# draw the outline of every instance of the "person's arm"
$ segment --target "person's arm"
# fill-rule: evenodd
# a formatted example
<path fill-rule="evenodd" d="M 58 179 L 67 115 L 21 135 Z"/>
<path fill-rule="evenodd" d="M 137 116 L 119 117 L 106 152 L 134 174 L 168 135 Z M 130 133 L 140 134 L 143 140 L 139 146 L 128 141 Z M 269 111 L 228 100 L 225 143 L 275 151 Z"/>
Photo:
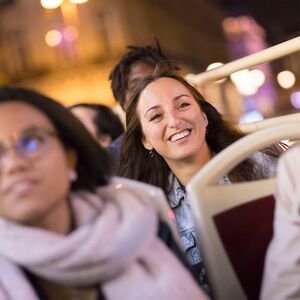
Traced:
<path fill-rule="evenodd" d="M 274 300 L 279 299 L 300 299 L 300 170 L 300 145 L 297 145 L 285 153 L 279 161 L 277 181 L 277 188 L 275 196 L 276 202 L 276 206 L 274 220 L 274 234 L 266 256 L 263 284 L 261 294 L 261 299 L 270 299 Z"/>

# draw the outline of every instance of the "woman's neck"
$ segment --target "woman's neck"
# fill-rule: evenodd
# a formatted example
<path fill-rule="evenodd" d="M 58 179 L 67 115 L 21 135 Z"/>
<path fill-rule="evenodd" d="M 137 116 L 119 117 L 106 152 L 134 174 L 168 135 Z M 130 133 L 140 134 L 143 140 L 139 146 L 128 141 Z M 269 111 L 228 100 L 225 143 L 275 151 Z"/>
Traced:
<path fill-rule="evenodd" d="M 47 280 L 37 276 L 27 271 L 26 272 L 28 277 L 34 287 L 36 291 L 42 299 L 47 298 L 45 299 L 53 300 L 60 299 L 69 300 L 80 299 L 85 300 L 89 300 L 93 299 L 94 300 L 99 299 L 99 289 L 95 286 L 76 287 L 66 286 L 53 282 Z"/>
<path fill-rule="evenodd" d="M 210 149 L 207 144 L 205 144 L 202 152 L 197 155 L 183 160 L 177 161 L 168 162 L 168 164 L 171 170 L 182 185 L 185 186 L 198 171 L 212 158 L 212 154 Z"/>
<path fill-rule="evenodd" d="M 71 208 L 69 204 L 69 201 L 67 199 L 63 201 L 60 201 L 48 211 L 43 215 L 30 224 L 27 225 L 38 227 L 41 228 L 60 234 L 65 235 L 69 233 L 71 229 Z"/>

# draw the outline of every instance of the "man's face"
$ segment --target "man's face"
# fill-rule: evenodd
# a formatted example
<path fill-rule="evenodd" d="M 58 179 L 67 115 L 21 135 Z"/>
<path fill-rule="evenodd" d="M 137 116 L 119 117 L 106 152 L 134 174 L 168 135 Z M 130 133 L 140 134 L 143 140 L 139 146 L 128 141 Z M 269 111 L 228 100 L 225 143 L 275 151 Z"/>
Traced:
<path fill-rule="evenodd" d="M 140 80 L 149 75 L 153 73 L 154 69 L 154 67 L 149 64 L 146 63 L 141 61 L 136 61 L 138 62 L 133 63 L 130 70 L 128 77 L 128 81 L 127 86 L 125 97 L 125 101 L 122 108 L 123 108 L 125 112 L 127 108 L 128 107 L 131 96 L 132 91 L 136 85 L 140 82 Z"/>

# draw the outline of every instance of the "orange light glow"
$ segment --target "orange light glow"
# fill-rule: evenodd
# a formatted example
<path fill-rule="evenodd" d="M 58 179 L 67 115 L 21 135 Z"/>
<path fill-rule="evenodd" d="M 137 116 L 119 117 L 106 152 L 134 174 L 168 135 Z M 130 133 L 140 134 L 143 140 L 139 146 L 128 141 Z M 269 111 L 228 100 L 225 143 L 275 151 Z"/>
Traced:
<path fill-rule="evenodd" d="M 51 47 L 55 47 L 57 46 L 61 43 L 62 39 L 62 35 L 59 31 L 55 30 L 51 30 L 46 33 L 45 38 L 46 44 Z"/>
<path fill-rule="evenodd" d="M 287 89 L 291 88 L 295 83 L 296 79 L 294 74 L 290 71 L 286 70 L 281 72 L 277 75 L 277 79 L 278 83 L 282 88 Z"/>
<path fill-rule="evenodd" d="M 89 0 L 70 0 L 71 3 L 78 4 L 82 4 L 87 2 Z"/>
<path fill-rule="evenodd" d="M 54 9 L 59 7 L 63 2 L 63 0 L 41 0 L 40 2 L 42 7 L 46 9 Z"/>

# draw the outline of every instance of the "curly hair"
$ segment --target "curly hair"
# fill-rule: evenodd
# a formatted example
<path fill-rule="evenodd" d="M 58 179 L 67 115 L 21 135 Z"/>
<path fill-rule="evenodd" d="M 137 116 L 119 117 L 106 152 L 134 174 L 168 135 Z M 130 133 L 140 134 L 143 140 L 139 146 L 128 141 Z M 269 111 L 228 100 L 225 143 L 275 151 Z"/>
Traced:
<path fill-rule="evenodd" d="M 204 98 L 193 86 L 180 76 L 170 72 L 163 71 L 151 75 L 144 78 L 136 88 L 132 97 L 126 113 L 126 120 L 127 130 L 123 142 L 119 171 L 119 175 L 151 184 L 161 187 L 167 195 L 172 187 L 169 178 L 171 171 L 164 158 L 154 151 L 155 155 L 150 159 L 148 150 L 144 148 L 142 141 L 143 134 L 141 124 L 136 111 L 139 99 L 142 92 L 151 82 L 163 77 L 172 78 L 178 81 L 186 87 L 207 117 L 208 121 L 206 141 L 212 153 L 217 154 L 231 144 L 246 135 L 240 131 L 235 123 L 225 120 L 217 110 L 208 102 Z M 228 176 L 233 181 L 244 181 L 254 179 L 254 172 L 255 162 L 249 158 L 232 170 Z M 269 150 L 267 154 L 277 156 L 281 153 L 278 148 Z"/>
<path fill-rule="evenodd" d="M 152 67 L 153 67 L 153 71 L 157 65 L 163 65 L 166 69 L 175 71 L 179 70 L 179 67 L 163 53 L 158 40 L 155 37 L 155 46 L 148 45 L 142 46 L 131 46 L 131 45 L 127 47 L 128 51 L 122 56 L 120 60 L 111 72 L 109 76 L 109 80 L 111 80 L 111 86 L 114 97 L 119 104 L 124 108 L 124 104 L 126 100 L 126 95 L 128 88 L 128 79 L 131 68 L 134 63 L 138 62 L 142 62 Z"/>

